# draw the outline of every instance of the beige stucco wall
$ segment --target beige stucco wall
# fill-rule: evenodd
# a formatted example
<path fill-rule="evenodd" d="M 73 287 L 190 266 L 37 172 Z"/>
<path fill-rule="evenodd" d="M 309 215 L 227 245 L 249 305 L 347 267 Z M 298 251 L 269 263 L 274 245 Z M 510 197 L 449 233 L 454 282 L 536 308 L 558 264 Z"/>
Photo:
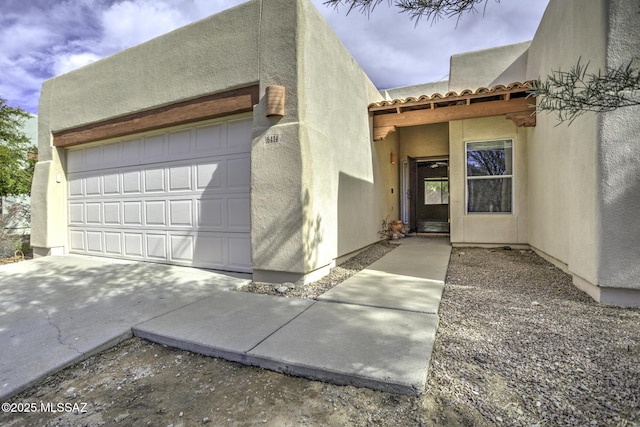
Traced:
<path fill-rule="evenodd" d="M 251 160 L 252 175 L 251 186 L 251 233 L 254 279 L 261 281 L 289 280 L 296 281 L 305 270 L 305 237 L 303 233 L 303 213 L 306 202 L 300 177 L 302 173 L 302 156 L 300 144 L 301 132 L 299 109 L 300 100 L 299 81 L 296 65 L 300 51 L 299 41 L 301 36 L 299 25 L 301 11 L 299 2 L 271 1 L 262 1 L 260 28 L 260 88 L 262 97 L 268 85 L 281 85 L 285 87 L 285 116 L 266 118 L 264 100 L 254 109 L 254 124 Z M 282 143 L 274 145 L 265 144 L 265 135 L 280 134 Z"/>
<path fill-rule="evenodd" d="M 300 25 L 298 72 L 300 79 L 298 86 L 301 101 L 299 111 L 302 131 L 300 140 L 302 164 L 302 180 L 303 196 L 308 198 L 308 203 L 304 206 L 305 270 L 310 271 L 330 264 L 335 259 L 379 240 L 378 232 L 383 218 L 397 218 L 397 165 L 390 164 L 390 153 L 398 147 L 395 143 L 385 144 L 372 141 L 370 134 L 370 121 L 367 110 L 367 104 L 382 99 L 378 91 L 311 3 L 306 0 L 299 2 L 302 10 Z"/>
<path fill-rule="evenodd" d="M 449 90 L 449 80 L 443 80 L 441 81 L 421 84 L 388 89 L 380 91 L 385 100 L 402 99 L 410 97 L 418 97 L 424 95 L 432 95 L 438 93 L 442 95 L 446 94 Z"/>
<path fill-rule="evenodd" d="M 450 207 L 451 223 L 450 238 L 452 244 L 507 244 L 519 245 L 528 243 L 527 223 L 528 217 L 527 184 L 527 133 L 525 129 L 517 127 L 503 116 L 453 121 L 449 123 L 450 152 Z M 475 141 L 499 140 L 502 139 L 513 139 L 514 179 L 512 213 L 488 214 L 476 213 L 466 214 L 466 185 L 465 178 L 466 160 L 465 143 Z"/>
<path fill-rule="evenodd" d="M 601 148 L 597 158 L 601 169 L 601 209 L 600 258 L 598 276 L 598 284 L 603 288 L 620 288 L 637 290 L 634 297 L 627 292 L 621 292 L 621 296 L 614 296 L 606 289 L 601 296 L 603 302 L 623 303 L 633 299 L 638 307 L 640 304 L 640 241 L 640 106 L 620 108 L 614 111 L 602 114 L 601 123 L 599 130 Z M 636 70 L 640 67 L 640 26 L 638 22 L 639 3 L 634 0 L 615 0 L 609 2 L 606 64 L 610 67 L 615 68 L 626 65 L 634 57 Z"/>
<path fill-rule="evenodd" d="M 474 90 L 480 87 L 492 87 L 498 84 L 507 84 L 524 80 L 527 61 L 527 52 L 530 42 L 521 43 L 455 55 L 451 56 L 450 65 L 449 90 L 457 92 L 466 89 Z"/>
<path fill-rule="evenodd" d="M 39 161 L 36 166 L 32 188 L 32 245 L 36 254 L 61 253 L 67 245 L 67 211 L 65 170 L 63 166 L 64 150 L 53 148 L 51 132 L 83 125 L 207 94 L 253 84 L 259 80 L 258 38 L 259 2 L 253 1 L 197 22 L 69 73 L 50 79 L 43 84 L 39 106 Z"/>
<path fill-rule="evenodd" d="M 399 128 L 397 132 L 400 139 L 400 154 L 399 159 L 405 160 L 409 157 L 417 158 L 432 157 L 446 157 L 449 153 L 449 127 L 447 123 L 436 124 L 406 127 Z"/>
<path fill-rule="evenodd" d="M 542 113 L 537 115 L 537 125 L 530 129 L 529 148 L 529 242 L 536 250 L 553 259 L 576 276 L 576 280 L 597 283 L 599 258 L 601 251 L 599 241 L 602 233 L 599 203 L 601 172 L 598 164 L 600 132 L 600 116 L 590 113 L 585 114 L 570 125 L 566 123 L 559 125 L 553 115 Z M 582 63 L 590 63 L 594 70 L 604 66 L 607 21 L 606 0 L 563 0 L 550 2 L 529 50 L 528 59 L 527 78 L 532 79 L 544 78 L 555 70 L 561 69 L 566 70 L 581 58 Z"/>
<path fill-rule="evenodd" d="M 389 163 L 390 152 L 398 149 L 397 142 L 387 145 L 371 142 L 367 105 L 382 97 L 309 0 L 253 0 L 44 83 L 40 103 L 40 157 L 33 186 L 34 201 L 34 232 L 32 242 L 40 255 L 50 253 L 51 248 L 63 253 L 67 245 L 66 188 L 63 150 L 51 148 L 51 132 L 71 128 L 205 95 L 259 83 L 261 102 L 255 107 L 251 165 L 251 230 L 254 277 L 258 280 L 298 280 L 318 269 L 322 274 L 339 257 L 377 241 L 381 220 L 397 217 L 397 166 Z M 266 117 L 264 94 L 269 85 L 283 85 L 286 90 L 285 117 Z M 265 144 L 265 135 L 280 134 L 280 144 Z"/>

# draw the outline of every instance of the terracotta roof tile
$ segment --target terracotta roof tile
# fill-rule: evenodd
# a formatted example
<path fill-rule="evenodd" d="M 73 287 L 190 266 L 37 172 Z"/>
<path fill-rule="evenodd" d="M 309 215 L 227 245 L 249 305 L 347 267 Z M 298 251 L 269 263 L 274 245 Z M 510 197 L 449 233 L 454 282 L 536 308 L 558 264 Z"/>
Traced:
<path fill-rule="evenodd" d="M 372 103 L 367 107 L 372 108 L 402 106 L 409 104 L 431 102 L 431 101 L 452 100 L 456 98 L 480 95 L 498 95 L 504 92 L 511 92 L 516 91 L 521 92 L 532 88 L 534 81 L 531 80 L 523 82 L 514 82 L 507 85 L 496 85 L 490 88 L 482 87 L 476 89 L 475 91 L 471 89 L 465 89 L 459 92 L 450 91 L 443 95 L 439 93 L 435 93 L 430 96 L 424 95 L 417 97 L 409 97 L 402 99 L 397 99 Z"/>

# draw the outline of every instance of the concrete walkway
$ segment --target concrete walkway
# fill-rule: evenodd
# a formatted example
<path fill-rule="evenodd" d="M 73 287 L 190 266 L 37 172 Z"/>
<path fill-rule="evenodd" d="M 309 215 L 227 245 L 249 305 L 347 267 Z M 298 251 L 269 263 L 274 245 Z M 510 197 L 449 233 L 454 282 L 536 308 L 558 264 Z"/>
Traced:
<path fill-rule="evenodd" d="M 133 326 L 214 295 L 236 294 L 228 291 L 249 282 L 248 275 L 226 275 L 190 268 L 148 263 L 119 261 L 105 258 L 69 255 L 43 258 L 0 266 L 0 401 L 5 400 L 67 366 L 79 362 L 132 336 Z"/>
<path fill-rule="evenodd" d="M 290 299 L 281 297 L 238 293 L 217 295 L 133 327 L 134 334 L 158 343 L 290 374 L 341 384 L 349 384 L 403 394 L 418 395 L 424 390 L 432 348 L 438 324 L 437 312 L 444 284 L 451 248 L 445 238 L 408 238 L 400 241 L 399 247 L 323 295 L 316 301 Z"/>
<path fill-rule="evenodd" d="M 451 249 L 446 239 L 409 238 L 402 240 L 398 248 L 325 294 L 317 302 L 229 291 L 248 283 L 247 277 L 226 275 L 196 269 L 77 256 L 49 257 L 0 267 L 0 401 L 5 400 L 59 370 L 134 335 L 175 347 L 279 371 L 340 384 L 350 384 L 404 394 L 418 394 L 423 391 L 438 322 L 437 312 Z"/>

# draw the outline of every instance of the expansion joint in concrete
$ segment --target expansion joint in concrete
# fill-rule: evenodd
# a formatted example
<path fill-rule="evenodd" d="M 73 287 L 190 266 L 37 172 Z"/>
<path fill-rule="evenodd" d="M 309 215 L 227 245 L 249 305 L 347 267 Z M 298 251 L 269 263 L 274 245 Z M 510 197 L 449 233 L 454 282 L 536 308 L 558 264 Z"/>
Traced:
<path fill-rule="evenodd" d="M 295 316 L 290 319 L 285 323 L 258 342 L 251 348 L 244 353 L 249 353 L 259 346 L 277 332 L 282 329 L 288 325 L 303 314 L 318 302 L 316 301 L 315 301 L 307 307 L 302 311 Z"/>

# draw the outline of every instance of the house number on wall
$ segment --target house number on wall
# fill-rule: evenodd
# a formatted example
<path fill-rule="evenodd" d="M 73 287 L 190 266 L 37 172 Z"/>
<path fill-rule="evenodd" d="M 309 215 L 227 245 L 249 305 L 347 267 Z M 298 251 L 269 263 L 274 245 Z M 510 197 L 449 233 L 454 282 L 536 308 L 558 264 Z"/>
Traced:
<path fill-rule="evenodd" d="M 281 143 L 281 135 L 279 134 L 269 134 L 265 136 L 265 143 L 266 145 L 279 144 Z"/>

